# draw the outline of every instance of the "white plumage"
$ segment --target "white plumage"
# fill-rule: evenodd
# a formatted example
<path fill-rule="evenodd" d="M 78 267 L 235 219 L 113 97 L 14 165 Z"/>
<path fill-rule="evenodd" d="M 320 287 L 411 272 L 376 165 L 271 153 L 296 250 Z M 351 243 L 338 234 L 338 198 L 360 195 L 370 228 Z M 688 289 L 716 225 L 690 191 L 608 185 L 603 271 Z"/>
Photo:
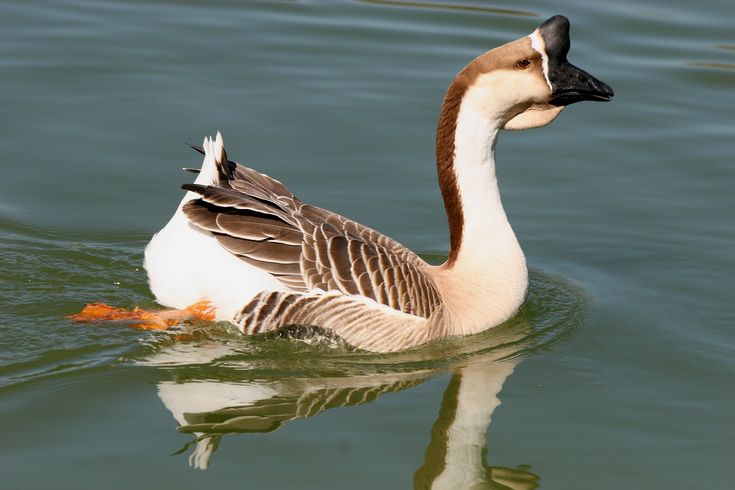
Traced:
<path fill-rule="evenodd" d="M 221 246 L 211 233 L 191 224 L 181 209 L 185 203 L 200 196 L 188 190 L 172 217 L 165 227 L 152 238 L 145 250 L 144 267 L 148 273 L 150 288 L 159 303 L 172 308 L 183 309 L 194 303 L 207 299 L 215 309 L 217 320 L 231 321 L 238 310 L 258 293 L 264 290 L 287 290 L 285 286 L 270 274 L 239 259 Z M 217 172 L 214 155 L 223 153 L 223 140 L 219 131 L 215 139 L 205 138 L 202 146 L 205 152 L 202 168 L 194 183 L 208 186 L 214 182 Z"/>

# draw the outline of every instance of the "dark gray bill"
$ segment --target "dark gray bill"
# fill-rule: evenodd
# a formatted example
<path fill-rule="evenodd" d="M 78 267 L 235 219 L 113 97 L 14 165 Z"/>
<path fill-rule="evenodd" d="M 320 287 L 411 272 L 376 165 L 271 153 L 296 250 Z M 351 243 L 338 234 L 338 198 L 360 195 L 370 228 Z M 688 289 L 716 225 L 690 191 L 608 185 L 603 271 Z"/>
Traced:
<path fill-rule="evenodd" d="M 568 18 L 558 15 L 547 20 L 540 26 L 539 31 L 544 42 L 546 54 L 548 58 L 548 70 L 547 75 L 552 88 L 552 95 L 551 104 L 559 106 L 565 106 L 576 102 L 588 100 L 593 101 L 609 101 L 615 94 L 610 86 L 568 62 L 567 57 L 570 46 L 569 30 L 570 26 Z"/>

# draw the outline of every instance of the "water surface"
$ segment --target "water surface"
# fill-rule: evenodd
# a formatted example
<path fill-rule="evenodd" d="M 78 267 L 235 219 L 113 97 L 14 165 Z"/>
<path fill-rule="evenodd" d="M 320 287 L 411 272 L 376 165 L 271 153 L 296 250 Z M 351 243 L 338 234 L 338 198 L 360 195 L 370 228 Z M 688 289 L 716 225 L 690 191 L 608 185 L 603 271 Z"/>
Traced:
<path fill-rule="evenodd" d="M 485 486 L 489 488 L 730 488 L 729 465 L 735 455 L 732 278 L 735 273 L 732 172 L 735 53 L 730 2 L 709 0 L 682 6 L 656 0 L 585 4 L 564 1 L 511 3 L 402 1 L 301 2 L 95 2 L 82 0 L 26 3 L 9 0 L 0 5 L 0 89 L 3 178 L 0 182 L 0 407 L 4 422 L 1 466 L 7 488 L 231 488 L 378 488 Z M 183 144 L 222 130 L 230 156 L 284 181 L 299 198 L 342 213 L 391 236 L 428 257 L 441 258 L 448 248 L 448 233 L 433 168 L 433 133 L 443 91 L 459 68 L 485 50 L 528 33 L 550 15 L 566 14 L 572 21 L 572 61 L 615 87 L 613 103 L 573 105 L 546 129 L 501 135 L 497 159 L 504 202 L 532 270 L 531 294 L 525 307 L 509 324 L 477 336 L 445 341 L 403 354 L 379 356 L 323 344 L 309 345 L 282 339 L 242 338 L 231 327 L 194 325 L 173 333 L 138 332 L 121 327 L 75 325 L 63 318 L 93 300 L 123 306 L 154 306 L 142 267 L 142 251 L 150 236 L 166 222 L 181 196 L 179 185 L 192 177 L 179 168 L 198 165 L 200 158 Z"/>

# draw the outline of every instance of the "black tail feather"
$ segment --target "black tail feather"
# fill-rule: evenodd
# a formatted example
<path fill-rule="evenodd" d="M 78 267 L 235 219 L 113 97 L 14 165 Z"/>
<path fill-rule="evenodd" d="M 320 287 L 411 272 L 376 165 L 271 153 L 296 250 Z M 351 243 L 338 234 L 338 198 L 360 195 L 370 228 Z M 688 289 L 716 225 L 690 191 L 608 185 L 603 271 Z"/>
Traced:
<path fill-rule="evenodd" d="M 228 159 L 225 151 L 224 153 L 225 159 L 227 162 L 226 169 L 218 165 L 218 173 L 221 180 L 225 182 L 228 181 L 234 177 L 234 174 L 237 163 L 233 161 Z M 199 153 L 205 155 L 204 149 L 200 146 L 188 143 L 186 143 L 189 147 L 193 149 Z M 184 170 L 189 171 L 193 173 L 200 173 L 200 171 L 194 169 L 184 168 Z"/>
<path fill-rule="evenodd" d="M 203 155 L 205 154 L 205 152 L 202 147 L 188 143 L 186 143 L 189 147 L 193 149 Z"/>
<path fill-rule="evenodd" d="M 204 185 L 187 183 L 188 184 L 184 184 L 180 187 L 184 190 L 191 191 L 199 194 L 203 194 L 207 187 L 207 186 Z"/>

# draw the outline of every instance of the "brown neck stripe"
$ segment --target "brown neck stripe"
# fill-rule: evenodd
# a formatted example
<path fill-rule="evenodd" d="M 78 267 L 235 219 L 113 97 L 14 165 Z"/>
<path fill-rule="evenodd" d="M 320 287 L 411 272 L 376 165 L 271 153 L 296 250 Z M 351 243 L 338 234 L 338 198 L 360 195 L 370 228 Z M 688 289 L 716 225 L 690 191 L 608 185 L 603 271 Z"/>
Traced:
<path fill-rule="evenodd" d="M 439 184 L 444 203 L 448 221 L 450 237 L 450 251 L 447 264 L 452 265 L 457 259 L 461 245 L 464 222 L 462 204 L 455 167 L 455 138 L 460 106 L 464 96 L 470 84 L 464 69 L 453 81 L 450 85 L 444 99 L 439 118 L 436 136 L 436 153 L 437 169 Z"/>

